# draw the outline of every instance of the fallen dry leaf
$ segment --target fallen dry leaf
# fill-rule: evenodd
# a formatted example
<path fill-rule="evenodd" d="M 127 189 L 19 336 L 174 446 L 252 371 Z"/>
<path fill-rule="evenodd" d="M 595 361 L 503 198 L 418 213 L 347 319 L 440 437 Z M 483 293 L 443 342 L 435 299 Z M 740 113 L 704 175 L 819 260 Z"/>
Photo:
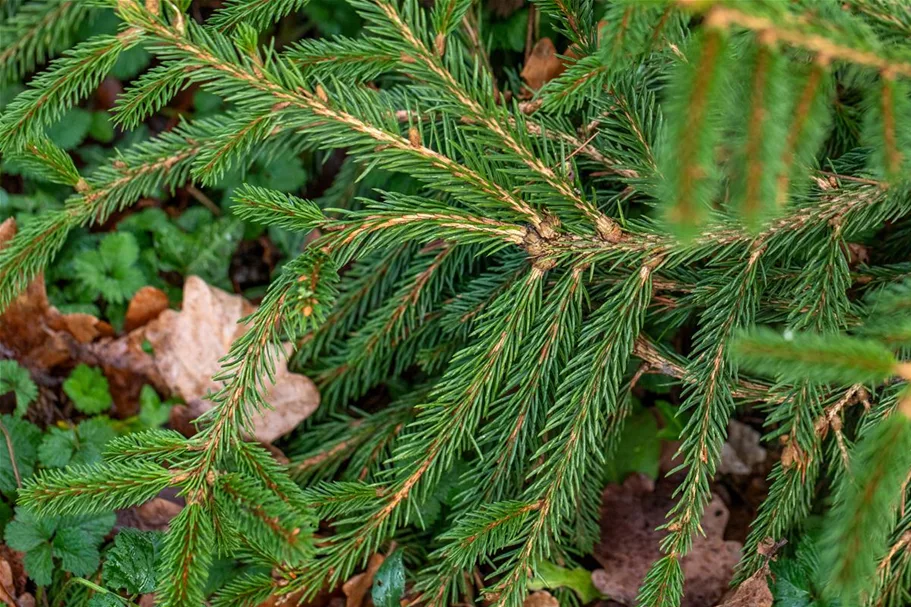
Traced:
<path fill-rule="evenodd" d="M 740 475 L 749 475 L 761 464 L 767 459 L 767 450 L 761 446 L 761 434 L 750 426 L 735 420 L 731 420 L 728 427 L 728 437 L 722 447 L 721 460 L 718 469 L 718 473 Z"/>
<path fill-rule="evenodd" d="M 14 598 L 22 594 L 26 588 L 27 578 L 23 563 L 24 554 L 13 550 L 5 544 L 0 544 L 0 559 L 9 567 L 10 577 L 1 576 L 3 579 L 3 585 L 8 587 Z"/>
<path fill-rule="evenodd" d="M 561 607 L 557 599 L 547 591 L 537 591 L 527 596 L 523 603 L 523 607 Z"/>
<path fill-rule="evenodd" d="M 10 305 L 0 318 L 0 343 L 10 350 L 17 360 L 28 367 L 45 371 L 72 360 L 74 350 L 81 344 L 86 344 L 100 337 L 113 335 L 113 329 L 109 324 L 87 314 L 61 314 L 48 300 L 42 275 L 38 275 Z M 12 217 L 0 224 L 0 249 L 16 234 L 16 224 Z"/>
<path fill-rule="evenodd" d="M 650 566 L 661 556 L 659 545 L 665 532 L 656 529 L 665 523 L 666 514 L 674 504 L 673 491 L 677 485 L 674 479 L 662 479 L 657 485 L 644 475 L 632 475 L 621 485 L 611 485 L 605 489 L 602 497 L 601 534 L 594 556 L 603 568 L 593 572 L 592 581 L 596 588 L 611 599 L 625 605 L 634 605 L 639 587 Z M 684 598 L 681 607 L 702 607 L 715 604 L 724 595 L 735 565 L 739 559 L 741 545 L 737 542 L 725 541 L 723 537 L 729 514 L 726 507 L 719 497 L 713 495 L 701 522 L 705 535 L 694 538 L 692 549 L 682 562 L 685 579 Z"/>
<path fill-rule="evenodd" d="M 126 369 L 135 374 L 141 374 L 160 391 L 181 397 L 188 405 L 181 413 L 187 420 L 197 417 L 212 407 L 206 396 L 219 390 L 222 385 L 211 378 L 222 369 L 220 361 L 227 353 L 232 343 L 244 333 L 245 326 L 237 323 L 256 309 L 242 297 L 210 286 L 199 277 L 191 276 L 185 281 L 182 307 L 180 311 L 165 309 L 153 320 L 122 337 L 95 344 L 94 350 L 109 376 L 116 375 L 115 368 Z M 273 408 L 253 417 L 253 437 L 262 442 L 268 443 L 289 432 L 314 411 L 319 403 L 319 394 L 311 379 L 288 370 L 285 356 L 276 352 L 274 381 L 268 383 L 265 398 Z M 143 346 L 147 343 L 151 346 L 152 354 L 148 354 Z M 285 344 L 285 354 L 290 353 L 291 345 Z"/>
<path fill-rule="evenodd" d="M 158 530 L 163 531 L 168 529 L 170 521 L 180 512 L 184 505 L 184 499 L 177 496 L 175 491 L 169 488 L 164 490 L 156 497 L 149 501 L 134 507 L 123 510 L 117 512 L 117 528 L 131 527 L 144 531 Z"/>
<path fill-rule="evenodd" d="M 549 38 L 542 38 L 535 45 L 520 75 L 530 89 L 537 91 L 547 82 L 561 74 L 565 68 L 563 61 L 558 57 L 555 46 Z"/>
<path fill-rule="evenodd" d="M 350 578 L 344 583 L 342 588 L 346 598 L 346 607 L 361 607 L 371 588 L 373 581 L 374 575 L 385 560 L 383 556 L 379 554 L 374 554 L 369 558 L 367 569 L 363 572 L 355 575 Z"/>
<path fill-rule="evenodd" d="M 129 303 L 125 316 L 124 330 L 128 332 L 141 327 L 157 317 L 170 306 L 167 295 L 157 287 L 147 286 L 138 290 Z"/>
<path fill-rule="evenodd" d="M 716 607 L 772 607 L 774 600 L 773 595 L 768 586 L 768 577 L 769 573 L 768 566 L 764 566 L 741 584 L 737 588 L 731 596 Z"/>
<path fill-rule="evenodd" d="M 306 591 L 303 590 L 285 595 L 272 595 L 256 607 L 324 607 L 328 603 L 321 600 L 321 595 L 317 595 L 313 600 L 306 602 L 302 602 L 302 597 Z M 341 599 L 337 599 L 338 603 L 337 607 L 341 607 L 344 603 Z M 330 607 L 332 602 L 329 602 Z"/>
<path fill-rule="evenodd" d="M 16 597 L 14 588 L 12 570 L 10 564 L 0 556 L 0 600 L 9 607 L 17 607 L 15 599 Z"/>

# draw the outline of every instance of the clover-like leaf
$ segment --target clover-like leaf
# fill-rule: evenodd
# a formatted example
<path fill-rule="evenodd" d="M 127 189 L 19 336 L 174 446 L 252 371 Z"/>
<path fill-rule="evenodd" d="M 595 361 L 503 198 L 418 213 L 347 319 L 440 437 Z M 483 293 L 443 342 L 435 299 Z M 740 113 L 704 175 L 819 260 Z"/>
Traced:
<path fill-rule="evenodd" d="M 16 401 L 15 415 L 20 418 L 26 413 L 28 406 L 38 397 L 38 388 L 31 378 L 29 372 L 14 360 L 1 360 L 0 365 L 0 395 L 10 392 L 14 393 Z"/>
<path fill-rule="evenodd" d="M 95 414 L 109 409 L 113 403 L 108 382 L 101 370 L 81 363 L 73 371 L 70 376 L 63 384 L 63 390 L 70 398 L 79 411 L 89 414 Z"/>

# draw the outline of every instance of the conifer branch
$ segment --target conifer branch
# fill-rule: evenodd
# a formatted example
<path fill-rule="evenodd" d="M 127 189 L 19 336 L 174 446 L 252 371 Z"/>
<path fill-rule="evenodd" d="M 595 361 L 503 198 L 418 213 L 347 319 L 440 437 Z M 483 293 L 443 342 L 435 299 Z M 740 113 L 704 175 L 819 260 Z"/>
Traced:
<path fill-rule="evenodd" d="M 892 55 L 883 49 L 875 49 L 858 40 L 856 45 L 843 44 L 837 38 L 835 32 L 807 17 L 800 20 L 769 5 L 757 4 L 749 6 L 743 5 L 732 5 L 715 2 L 703 3 L 699 0 L 677 0 L 681 5 L 695 7 L 702 3 L 704 11 L 708 5 L 706 16 L 715 26 L 727 29 L 733 26 L 741 27 L 757 32 L 766 32 L 775 39 L 824 57 L 873 68 L 879 71 L 907 77 L 911 75 L 911 62 Z"/>
<path fill-rule="evenodd" d="M 688 389 L 683 408 L 693 410 L 692 416 L 684 428 L 679 453 L 683 459 L 681 467 L 688 471 L 678 493 L 678 501 L 669 514 L 669 521 L 664 527 L 669 533 L 661 542 L 665 556 L 654 565 L 647 575 L 640 591 L 639 602 L 650 607 L 661 607 L 674 604 L 682 593 L 682 576 L 680 560 L 689 550 L 693 534 L 698 531 L 702 512 L 710 497 L 709 481 L 715 472 L 728 420 L 735 404 L 730 389 L 732 375 L 727 358 L 730 344 L 736 328 L 751 323 L 754 314 L 761 273 L 760 265 L 764 247 L 758 247 L 740 265 L 735 279 L 713 296 L 703 316 L 703 322 L 696 336 L 696 351 L 693 361 L 686 371 L 696 379 Z"/>
<path fill-rule="evenodd" d="M 0 83 L 5 83 L 21 78 L 37 66 L 69 46 L 79 25 L 91 11 L 84 3 L 68 0 L 46 0 L 42 2 L 27 4 L 10 19 L 0 26 L 0 74 Z"/>
<path fill-rule="evenodd" d="M 119 35 L 99 37 L 88 41 L 76 47 L 62 58 L 54 61 L 49 70 L 41 74 L 32 82 L 29 91 L 18 97 L 6 110 L 0 121 L 0 149 L 7 150 L 21 148 L 26 140 L 40 134 L 40 129 L 49 125 L 61 117 L 63 112 L 96 88 L 105 74 L 111 69 L 120 53 L 137 44 L 141 40 L 140 29 L 125 29 Z"/>
<path fill-rule="evenodd" d="M 243 23 L 257 29 L 263 29 L 286 15 L 302 8 L 307 4 L 309 0 L 228 0 L 213 16 L 208 24 L 221 31 L 229 30 Z"/>
<path fill-rule="evenodd" d="M 412 59 L 426 69 L 428 75 L 440 83 L 459 107 L 474 121 L 482 125 L 497 138 L 503 148 L 515 154 L 527 167 L 594 224 L 598 235 L 608 242 L 616 242 L 622 238 L 622 232 L 612 219 L 605 216 L 588 201 L 575 192 L 572 186 L 542 162 L 531 149 L 521 143 L 515 135 L 506 130 L 498 118 L 485 111 L 481 104 L 470 96 L 451 73 L 414 33 L 405 21 L 400 16 L 395 6 L 386 0 L 375 0 L 376 10 L 398 31 L 402 38 L 409 46 L 413 54 Z"/>

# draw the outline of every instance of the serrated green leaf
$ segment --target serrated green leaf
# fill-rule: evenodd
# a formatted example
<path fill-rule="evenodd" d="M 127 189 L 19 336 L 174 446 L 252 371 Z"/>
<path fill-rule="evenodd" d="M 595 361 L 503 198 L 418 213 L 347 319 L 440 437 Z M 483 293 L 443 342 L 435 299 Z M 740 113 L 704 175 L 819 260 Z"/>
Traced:
<path fill-rule="evenodd" d="M 664 400 L 656 400 L 655 406 L 661 416 L 664 426 L 658 433 L 659 438 L 664 440 L 675 441 L 679 439 L 684 429 L 684 424 L 681 418 L 681 412 L 679 408 Z"/>
<path fill-rule="evenodd" d="M 27 574 L 34 582 L 40 586 L 44 586 L 49 585 L 52 581 L 53 567 L 52 546 L 48 543 L 42 543 L 26 553 L 23 559 L 23 563 Z"/>
<path fill-rule="evenodd" d="M 11 507 L 7 502 L 0 500 L 0 536 L 2 536 L 5 531 L 6 527 L 13 517 L 13 511 Z"/>
<path fill-rule="evenodd" d="M 140 405 L 140 411 L 138 417 L 142 425 L 147 428 L 158 428 L 168 421 L 170 415 L 171 405 L 162 402 L 156 391 L 150 385 L 144 385 L 141 390 L 139 399 Z"/>
<path fill-rule="evenodd" d="M 64 518 L 64 522 L 69 526 L 77 528 L 80 532 L 93 541 L 97 546 L 112 529 L 116 521 L 116 517 L 113 513 L 100 515 L 90 515 Z"/>
<path fill-rule="evenodd" d="M 130 604 L 126 600 L 112 593 L 106 593 L 98 592 L 93 595 L 87 604 L 87 607 L 124 607 Z"/>
<path fill-rule="evenodd" d="M 92 464 L 100 461 L 106 443 L 116 437 L 116 432 L 106 417 L 100 416 L 82 422 L 74 428 L 50 428 L 39 448 L 39 461 L 46 467 L 62 467 L 72 464 Z"/>
<path fill-rule="evenodd" d="M 72 429 L 49 428 L 38 450 L 38 457 L 41 464 L 47 467 L 63 467 L 67 465 L 72 458 L 75 447 L 75 434 Z"/>
<path fill-rule="evenodd" d="M 396 550 L 386 558 L 377 571 L 374 580 L 371 591 L 372 600 L 376 607 L 398 607 L 405 588 L 405 571 L 400 550 Z"/>
<path fill-rule="evenodd" d="M 111 70 L 111 75 L 120 80 L 129 80 L 135 77 L 148 66 L 151 60 L 151 55 L 146 49 L 141 46 L 135 46 L 121 53 Z"/>
<path fill-rule="evenodd" d="M 142 594 L 154 591 L 156 582 L 157 560 L 163 536 L 160 532 L 143 532 L 133 529 L 124 529 L 115 537 L 113 546 L 107 553 L 103 569 L 103 579 L 106 585 L 115 589 L 124 589 L 131 594 Z"/>
<path fill-rule="evenodd" d="M 85 138 L 88 133 L 92 120 L 92 113 L 81 108 L 71 108 L 57 123 L 46 129 L 47 137 L 55 144 L 65 150 L 71 150 L 77 147 Z"/>
<path fill-rule="evenodd" d="M 52 544 L 53 548 L 53 555 L 61 560 L 61 565 L 63 569 L 76 575 L 85 576 L 91 574 L 98 568 L 100 561 L 98 546 L 100 540 L 92 535 L 84 533 L 82 528 L 61 525 L 54 536 Z"/>
<path fill-rule="evenodd" d="M 15 550 L 26 552 L 34 549 L 41 544 L 50 541 L 56 531 L 58 518 L 52 517 L 37 517 L 24 508 L 16 507 L 16 518 L 6 526 L 4 538 L 7 544 Z"/>
<path fill-rule="evenodd" d="M 38 397 L 38 387 L 31 379 L 29 372 L 14 360 L 1 360 L 0 365 L 0 395 L 10 392 L 14 392 L 16 403 L 15 416 L 20 418 L 25 415 L 28 407 Z"/>
<path fill-rule="evenodd" d="M 101 370 L 84 364 L 79 364 L 73 371 L 70 376 L 63 384 L 63 389 L 73 402 L 76 408 L 83 413 L 92 414 L 100 413 L 110 408 L 113 402 L 109 389 L 108 381 Z"/>
<path fill-rule="evenodd" d="M 88 250 L 78 253 L 73 261 L 75 277 L 89 292 L 99 295 L 108 302 L 116 304 L 125 303 L 143 286 L 148 282 L 142 271 L 137 265 L 140 250 L 133 234 L 126 232 L 116 232 L 105 235 L 101 241 L 97 250 Z"/>

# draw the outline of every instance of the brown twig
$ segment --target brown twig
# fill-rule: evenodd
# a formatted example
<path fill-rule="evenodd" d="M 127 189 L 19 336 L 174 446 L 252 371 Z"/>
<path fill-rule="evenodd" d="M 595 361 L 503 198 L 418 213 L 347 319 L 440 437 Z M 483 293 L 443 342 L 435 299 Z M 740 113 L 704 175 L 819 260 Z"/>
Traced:
<path fill-rule="evenodd" d="M 0 422 L 0 431 L 4 435 L 10 459 L 12 470 L 18 487 L 22 488 L 22 482 L 18 467 L 16 460 L 15 451 L 11 436 L 1 419 Z"/>
<path fill-rule="evenodd" d="M 220 216 L 222 213 L 220 208 L 206 195 L 192 184 L 187 184 L 185 190 L 196 200 L 208 209 L 216 216 Z"/>

